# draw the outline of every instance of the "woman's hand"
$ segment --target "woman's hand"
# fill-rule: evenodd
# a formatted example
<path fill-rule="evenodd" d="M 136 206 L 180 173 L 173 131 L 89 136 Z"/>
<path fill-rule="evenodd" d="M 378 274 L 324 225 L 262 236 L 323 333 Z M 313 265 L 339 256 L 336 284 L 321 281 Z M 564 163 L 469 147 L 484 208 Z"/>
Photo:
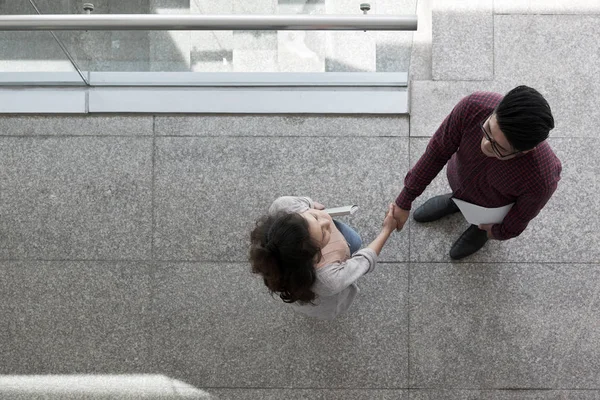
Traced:
<path fill-rule="evenodd" d="M 397 204 L 392 203 L 393 210 L 393 214 L 397 225 L 396 228 L 399 231 L 403 229 L 403 227 L 407 220 L 409 216 L 409 211 L 407 210 L 402 209 L 396 205 Z"/>
<path fill-rule="evenodd" d="M 379 255 L 383 247 L 388 239 L 392 233 L 397 227 L 397 223 L 394 218 L 393 211 L 393 204 L 390 204 L 382 225 L 382 230 L 373 242 L 367 247 L 371 249 L 378 255 Z"/>
<path fill-rule="evenodd" d="M 315 201 L 313 201 L 313 205 L 314 209 L 320 210 L 324 210 L 325 208 L 325 206 Z"/>
<path fill-rule="evenodd" d="M 397 222 L 395 218 L 394 217 L 394 204 L 390 203 L 389 207 L 382 225 L 384 230 L 390 233 L 392 233 L 397 227 Z"/>

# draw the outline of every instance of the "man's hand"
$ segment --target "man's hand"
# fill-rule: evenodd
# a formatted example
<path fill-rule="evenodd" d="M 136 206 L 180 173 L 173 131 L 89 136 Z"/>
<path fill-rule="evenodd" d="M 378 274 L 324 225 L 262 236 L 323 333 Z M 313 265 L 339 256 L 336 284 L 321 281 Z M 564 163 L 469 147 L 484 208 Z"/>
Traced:
<path fill-rule="evenodd" d="M 315 201 L 313 201 L 314 210 L 315 209 L 320 210 L 324 210 L 325 208 L 325 206 Z"/>
<path fill-rule="evenodd" d="M 396 222 L 396 230 L 399 231 L 403 229 L 403 227 L 407 220 L 410 212 L 399 207 L 394 203 L 392 204 L 393 210 L 393 216 Z"/>
<path fill-rule="evenodd" d="M 487 234 L 488 239 L 494 239 L 493 233 L 492 232 L 492 228 L 494 224 L 479 224 L 478 227 L 479 229 L 484 230 L 488 233 Z"/>
<path fill-rule="evenodd" d="M 383 223 L 382 222 L 383 231 L 389 233 L 387 234 L 392 234 L 393 230 L 397 228 L 397 224 L 393 215 L 393 204 L 388 205 L 388 210 L 385 216 Z"/>

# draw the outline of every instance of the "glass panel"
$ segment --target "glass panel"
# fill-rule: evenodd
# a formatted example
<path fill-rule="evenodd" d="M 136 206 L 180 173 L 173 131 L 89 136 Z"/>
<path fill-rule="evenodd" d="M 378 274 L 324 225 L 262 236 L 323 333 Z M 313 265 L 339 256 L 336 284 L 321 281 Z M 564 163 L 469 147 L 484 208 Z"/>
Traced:
<path fill-rule="evenodd" d="M 367 32 L 351 31 L 333 32 L 311 31 L 280 31 L 278 35 L 278 60 L 280 71 L 292 72 L 408 72 L 413 32 Z M 360 9 L 360 1 L 341 0 L 337 1 L 314 0 L 278 0 L 277 13 L 282 14 L 300 14 L 357 15 L 364 14 Z M 367 15 L 412 15 L 416 13 L 416 0 L 380 0 L 368 2 L 372 5 Z"/>
<path fill-rule="evenodd" d="M 408 72 L 413 32 L 361 32 L 349 31 L 335 32 L 311 31 L 78 31 L 55 32 L 83 71 L 161 72 L 174 71 L 199 72 Z M 90 0 L 95 6 L 94 14 L 355 14 L 361 14 L 360 1 L 350 0 L 180 0 Z M 378 0 L 371 2 L 370 15 L 411 15 L 416 13 L 416 0 Z M 34 0 L 43 14 L 84 14 L 81 0 Z"/>
<path fill-rule="evenodd" d="M 87 71 L 150 71 L 150 42 L 154 35 L 167 32 L 131 31 L 105 31 L 92 30 L 88 31 L 55 31 L 56 35 L 61 41 L 80 69 Z M 147 14 L 152 12 L 149 4 L 153 2 L 148 0 L 129 0 L 125 1 L 111 0 L 33 0 L 42 14 L 85 14 L 82 3 L 91 3 L 95 6 L 91 14 Z"/>
<path fill-rule="evenodd" d="M 21 31 L 0 31 L 0 85 L 14 83 L 26 84 L 31 83 L 56 83 L 67 82 L 71 84 L 83 82 L 72 64 L 50 32 L 44 31 L 35 31 L 31 32 Z M 0 0 L 0 15 L 29 15 L 36 14 L 35 10 L 27 0 Z"/>

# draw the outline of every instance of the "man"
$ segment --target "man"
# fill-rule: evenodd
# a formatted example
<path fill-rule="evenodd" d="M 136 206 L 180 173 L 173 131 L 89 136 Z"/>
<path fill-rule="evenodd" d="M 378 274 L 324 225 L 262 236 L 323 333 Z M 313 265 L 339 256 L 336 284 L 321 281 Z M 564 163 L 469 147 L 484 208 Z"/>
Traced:
<path fill-rule="evenodd" d="M 450 251 L 450 257 L 456 260 L 469 256 L 483 247 L 488 239 L 505 240 L 518 236 L 537 215 L 556 190 L 562 168 L 560 162 L 546 141 L 550 130 L 554 128 L 554 120 L 548 103 L 538 91 L 526 86 L 518 86 L 503 97 L 499 93 L 477 92 L 461 100 L 443 122 L 430 141 L 424 154 L 406 176 L 403 189 L 395 201 L 394 214 L 398 229 L 402 228 L 408 218 L 412 203 L 425 189 L 447 163 L 447 176 L 452 192 L 431 198 L 414 212 L 413 217 L 418 222 L 431 222 L 459 211 L 452 197 L 484 207 L 495 208 L 515 203 L 502 222 L 498 224 L 472 225 L 456 240 Z"/>

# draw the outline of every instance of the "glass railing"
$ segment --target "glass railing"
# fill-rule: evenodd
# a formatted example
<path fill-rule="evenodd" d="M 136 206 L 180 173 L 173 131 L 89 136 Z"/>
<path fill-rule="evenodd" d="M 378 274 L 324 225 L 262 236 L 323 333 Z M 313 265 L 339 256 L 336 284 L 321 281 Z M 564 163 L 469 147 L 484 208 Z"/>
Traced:
<path fill-rule="evenodd" d="M 127 72 L 247 73 L 251 72 L 272 73 L 329 73 L 350 72 L 377 73 L 381 72 L 408 73 L 413 33 L 408 31 L 331 31 L 311 30 L 253 31 L 111 30 L 65 31 L 57 30 L 52 32 L 14 32 L 0 31 L 0 72 L 68 72 L 70 77 L 79 69 L 87 80 L 94 84 L 94 73 Z M 133 2 L 98 2 L 91 15 L 114 14 L 161 14 L 208 15 L 231 14 L 243 15 L 260 14 L 283 15 L 361 15 L 360 2 L 313 0 L 282 0 L 265 2 L 189 0 L 140 0 Z M 0 14 L 35 15 L 37 8 L 41 14 L 85 14 L 82 3 L 44 0 L 13 0 L 0 3 Z M 367 15 L 415 15 L 417 0 L 389 1 L 373 3 Z M 111 75 L 95 75 L 106 84 Z M 114 83 L 123 84 L 124 75 L 120 75 Z M 142 81 L 149 82 L 148 74 Z"/>
<path fill-rule="evenodd" d="M 84 81 L 74 65 L 51 32 L 47 31 L 0 31 L 0 85 L 22 84 L 41 85 L 54 83 L 68 85 L 84 85 Z M 37 15 L 36 11 L 29 1 L 17 0 L 0 2 L 0 15 Z"/>

